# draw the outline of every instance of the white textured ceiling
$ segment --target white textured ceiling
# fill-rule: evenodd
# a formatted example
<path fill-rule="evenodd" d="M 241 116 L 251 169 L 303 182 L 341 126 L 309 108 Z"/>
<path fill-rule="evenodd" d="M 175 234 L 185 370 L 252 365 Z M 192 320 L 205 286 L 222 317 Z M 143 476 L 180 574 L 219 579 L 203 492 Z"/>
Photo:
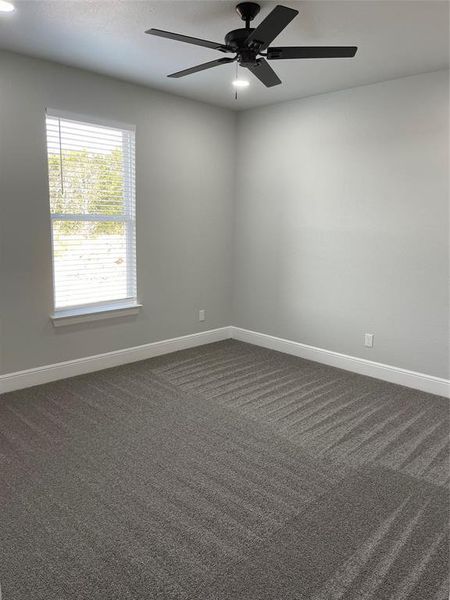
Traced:
<path fill-rule="evenodd" d="M 44 58 L 235 109 L 247 108 L 449 67 L 449 5 L 447 1 L 422 0 L 369 0 L 280 2 L 301 12 L 276 40 L 275 45 L 356 45 L 360 48 L 354 59 L 346 59 L 275 61 L 271 63 L 283 81 L 282 85 L 267 89 L 246 71 L 252 85 L 239 93 L 239 100 L 235 101 L 231 81 L 234 77 L 235 64 L 225 65 L 181 79 L 166 79 L 168 73 L 224 56 L 220 52 L 146 35 L 144 31 L 152 27 L 222 42 L 226 32 L 241 27 L 242 23 L 234 10 L 235 3 L 224 0 L 133 1 L 129 0 L 104 1 L 16 0 L 17 11 L 0 15 L 0 48 Z M 276 2 L 261 2 L 262 8 L 255 22 L 259 22 L 275 6 Z"/>

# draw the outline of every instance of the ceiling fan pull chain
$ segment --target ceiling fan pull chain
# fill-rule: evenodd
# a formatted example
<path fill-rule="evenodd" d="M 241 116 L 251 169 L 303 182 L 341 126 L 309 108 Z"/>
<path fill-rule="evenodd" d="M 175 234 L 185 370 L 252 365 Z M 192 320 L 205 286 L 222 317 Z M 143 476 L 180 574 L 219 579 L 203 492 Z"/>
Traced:
<path fill-rule="evenodd" d="M 239 88 L 235 87 L 235 99 L 237 102 L 238 98 L 238 89 Z M 236 62 L 236 80 L 238 80 L 238 62 Z"/>

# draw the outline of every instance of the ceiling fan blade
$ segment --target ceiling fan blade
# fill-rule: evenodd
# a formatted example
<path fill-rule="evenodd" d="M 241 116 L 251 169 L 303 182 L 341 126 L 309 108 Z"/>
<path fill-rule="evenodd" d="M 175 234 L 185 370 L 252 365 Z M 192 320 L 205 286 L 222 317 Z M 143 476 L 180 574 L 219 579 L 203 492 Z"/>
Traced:
<path fill-rule="evenodd" d="M 221 64 L 225 64 L 233 62 L 237 59 L 235 58 L 230 58 L 224 57 L 219 59 L 201 64 L 178 72 L 168 75 L 168 77 L 173 78 L 179 78 L 221 65 Z"/>
<path fill-rule="evenodd" d="M 294 18 L 299 12 L 296 10 L 279 5 L 278 4 L 249 36 L 246 40 L 246 45 L 250 47 L 258 49 L 260 51 L 265 50 L 269 45 Z"/>
<path fill-rule="evenodd" d="M 265 59 L 261 57 L 256 65 L 251 65 L 247 67 L 266 87 L 272 87 L 282 83 L 275 72 Z"/>
<path fill-rule="evenodd" d="M 217 50 L 224 52 L 232 52 L 226 45 L 210 41 L 179 34 L 161 30 L 152 28 L 146 31 L 145 33 L 161 37 L 195 45 L 209 48 Z"/>
<path fill-rule="evenodd" d="M 357 51 L 357 47 L 355 46 L 342 47 L 334 46 L 312 46 L 314 47 L 307 46 L 303 47 L 272 47 L 267 49 L 267 59 L 270 60 L 297 59 L 320 58 L 337 58 L 354 57 Z"/>

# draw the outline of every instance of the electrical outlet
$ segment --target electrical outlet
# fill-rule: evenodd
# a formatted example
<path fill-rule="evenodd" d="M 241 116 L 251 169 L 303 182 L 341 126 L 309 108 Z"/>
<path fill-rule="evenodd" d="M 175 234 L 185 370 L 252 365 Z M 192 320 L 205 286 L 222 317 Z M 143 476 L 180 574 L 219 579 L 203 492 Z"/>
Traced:
<path fill-rule="evenodd" d="M 198 313 L 198 319 L 200 322 L 205 321 L 206 315 L 206 311 L 204 309 L 200 309 Z"/>
<path fill-rule="evenodd" d="M 374 335 L 375 334 L 367 333 L 366 332 L 364 340 L 364 344 L 365 346 L 370 348 L 373 347 Z"/>

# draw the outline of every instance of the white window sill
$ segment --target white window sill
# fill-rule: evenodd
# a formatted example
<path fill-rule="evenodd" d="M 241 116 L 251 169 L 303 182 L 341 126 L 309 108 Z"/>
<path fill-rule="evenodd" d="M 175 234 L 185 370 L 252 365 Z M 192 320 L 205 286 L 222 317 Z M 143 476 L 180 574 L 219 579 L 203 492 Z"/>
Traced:
<path fill-rule="evenodd" d="M 94 307 L 70 308 L 72 309 L 59 310 L 49 316 L 55 327 L 66 326 L 86 322 L 136 315 L 142 307 L 142 304 L 128 302 L 121 304 L 108 304 Z"/>

